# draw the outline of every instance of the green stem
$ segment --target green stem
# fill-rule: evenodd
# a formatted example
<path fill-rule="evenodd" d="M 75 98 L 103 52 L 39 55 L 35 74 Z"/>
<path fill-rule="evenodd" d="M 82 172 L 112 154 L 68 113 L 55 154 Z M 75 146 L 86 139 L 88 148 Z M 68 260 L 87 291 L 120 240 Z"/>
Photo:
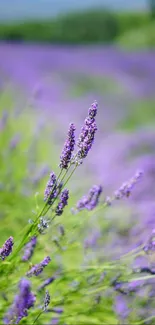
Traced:
<path fill-rule="evenodd" d="M 77 163 L 69 176 L 63 186 L 64 189 L 65 186 L 68 182 L 76 169 L 78 165 Z"/>
<path fill-rule="evenodd" d="M 34 325 L 36 322 L 39 318 L 43 312 L 44 311 L 41 311 L 36 318 L 33 323 Z"/>

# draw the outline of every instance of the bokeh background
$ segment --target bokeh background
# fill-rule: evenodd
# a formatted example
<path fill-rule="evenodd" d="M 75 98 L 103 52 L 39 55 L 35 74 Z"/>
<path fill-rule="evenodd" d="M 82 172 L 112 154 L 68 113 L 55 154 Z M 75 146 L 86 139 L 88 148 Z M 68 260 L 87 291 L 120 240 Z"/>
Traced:
<path fill-rule="evenodd" d="M 93 149 L 86 161 L 74 177 L 74 181 L 70 183 L 70 187 L 76 198 L 80 198 L 94 183 L 103 185 L 105 195 L 109 195 L 125 181 L 132 177 L 137 169 L 144 169 L 144 176 L 131 197 L 113 210 L 108 210 L 105 214 L 106 226 L 102 233 L 104 237 L 104 248 L 111 256 L 127 251 L 146 240 L 151 231 L 155 226 L 155 70 L 155 0 L 149 0 L 98 0 L 76 1 L 58 0 L 0 0 L 0 95 L 1 129 L 2 134 L 1 141 L 1 217 L 4 227 L 1 234 L 2 238 L 10 235 L 10 226 L 15 234 L 26 221 L 21 216 L 21 209 L 24 216 L 28 219 L 25 207 L 31 209 L 36 189 L 42 191 L 47 179 L 47 175 L 52 168 L 58 169 L 59 156 L 66 134 L 69 122 L 75 122 L 77 127 L 77 134 L 87 113 L 88 108 L 95 98 L 99 105 L 98 118 L 98 131 Z M 90 219 L 90 234 L 94 246 L 100 235 L 100 226 L 94 219 Z M 12 208 L 16 205 L 21 199 L 23 206 L 16 211 L 16 217 L 13 222 L 11 215 Z"/>

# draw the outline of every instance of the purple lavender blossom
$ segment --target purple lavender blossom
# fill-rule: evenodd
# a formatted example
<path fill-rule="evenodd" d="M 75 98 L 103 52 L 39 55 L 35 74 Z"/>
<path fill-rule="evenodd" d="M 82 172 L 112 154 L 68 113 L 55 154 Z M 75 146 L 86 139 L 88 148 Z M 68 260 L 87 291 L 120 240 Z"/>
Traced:
<path fill-rule="evenodd" d="M 75 142 L 75 126 L 72 122 L 69 127 L 67 138 L 65 143 L 64 146 L 62 153 L 60 157 L 60 168 L 67 169 L 72 157 L 72 154 L 74 150 Z"/>
<path fill-rule="evenodd" d="M 97 101 L 94 101 L 94 102 L 91 106 L 88 111 L 88 116 L 91 118 L 95 118 L 97 114 L 97 111 L 98 105 Z"/>
<path fill-rule="evenodd" d="M 96 101 L 91 105 L 91 106 L 88 111 L 88 116 L 85 120 L 84 126 L 82 127 L 80 135 L 78 140 L 77 145 L 79 148 L 77 153 L 78 159 L 82 160 L 82 159 L 86 157 L 88 153 L 92 146 L 94 139 L 95 134 L 97 130 L 97 126 L 95 121 L 95 117 L 97 113 L 97 109 L 98 105 Z"/>
<path fill-rule="evenodd" d="M 78 211 L 85 209 L 89 210 L 93 210 L 98 204 L 100 195 L 101 195 L 102 191 L 102 187 L 100 184 L 99 186 L 95 185 L 89 190 L 89 192 L 87 196 L 83 196 L 77 203 L 76 207 Z"/>
<path fill-rule="evenodd" d="M 122 186 L 114 193 L 115 199 L 120 199 L 124 197 L 129 197 L 135 185 L 141 178 L 143 174 L 143 172 L 141 171 L 137 171 L 134 177 L 132 178 L 127 182 L 122 184 Z"/>
<path fill-rule="evenodd" d="M 33 266 L 30 270 L 31 271 L 28 271 L 26 275 L 29 277 L 33 276 L 33 275 L 37 276 L 42 273 L 43 269 L 50 263 L 51 259 L 48 255 L 42 262 Z"/>
<path fill-rule="evenodd" d="M 55 198 L 56 194 L 56 176 L 54 172 L 53 171 L 50 175 L 50 178 L 46 186 L 44 196 L 44 201 L 47 201 L 48 199 L 48 204 L 50 205 L 52 204 L 52 200 Z"/>
<path fill-rule="evenodd" d="M 54 312 L 58 314 L 62 314 L 64 311 L 62 307 L 56 307 L 52 308 L 48 311 Z"/>
<path fill-rule="evenodd" d="M 60 200 L 57 206 L 55 211 L 56 215 L 60 216 L 61 215 L 62 215 L 64 208 L 68 203 L 69 193 L 68 189 L 64 189 L 60 195 Z"/>
<path fill-rule="evenodd" d="M 87 208 L 88 210 L 92 210 L 97 206 L 99 202 L 99 198 L 102 192 L 102 187 L 101 185 L 97 186 L 95 185 L 92 190 L 93 190 L 93 195 L 91 201 L 90 201 L 88 206 Z"/>
<path fill-rule="evenodd" d="M 144 246 L 143 250 L 144 250 L 146 254 L 150 254 L 154 252 L 155 252 L 155 228 L 152 232 L 152 233 L 146 244 Z"/>
<path fill-rule="evenodd" d="M 30 241 L 26 244 L 24 254 L 22 258 L 22 261 L 27 261 L 32 257 L 34 250 L 35 247 L 37 242 L 37 238 L 35 236 L 33 237 L 32 237 Z"/>
<path fill-rule="evenodd" d="M 2 247 L 1 249 L 0 247 L 0 256 L 2 260 L 6 260 L 4 259 L 11 254 L 13 245 L 14 244 L 13 242 L 13 238 L 11 235 L 5 242 Z"/>
<path fill-rule="evenodd" d="M 38 289 L 39 291 L 43 289 L 50 284 L 57 278 L 55 277 L 51 277 L 47 279 L 46 279 Z"/>
<path fill-rule="evenodd" d="M 46 311 L 48 306 L 50 303 L 50 295 L 47 289 L 46 291 L 44 301 L 43 310 Z"/>
<path fill-rule="evenodd" d="M 31 287 L 30 282 L 26 279 L 22 279 L 19 284 L 19 290 L 20 290 L 19 294 L 15 297 L 14 302 L 12 306 L 6 315 L 4 319 L 4 324 L 9 324 L 11 323 L 18 324 L 23 317 L 27 317 L 28 315 L 28 309 L 32 308 L 36 299 L 34 295 L 31 292 Z"/>

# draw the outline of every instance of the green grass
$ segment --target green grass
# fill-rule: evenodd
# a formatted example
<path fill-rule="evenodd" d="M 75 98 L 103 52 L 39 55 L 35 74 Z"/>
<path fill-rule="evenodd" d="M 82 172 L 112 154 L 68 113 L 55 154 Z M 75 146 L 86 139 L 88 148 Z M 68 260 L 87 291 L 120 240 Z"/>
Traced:
<path fill-rule="evenodd" d="M 108 76 L 106 77 L 92 76 L 84 74 L 81 74 L 77 75 L 76 73 L 76 76 L 70 76 L 70 82 L 71 86 L 70 87 L 70 94 L 74 97 L 79 97 L 93 92 L 93 93 L 101 95 L 108 94 L 108 95 L 113 94 L 117 94 L 121 92 L 122 92 L 122 87 L 113 79 Z"/>
<path fill-rule="evenodd" d="M 122 33 L 116 40 L 116 44 L 128 50 L 130 50 L 137 49 L 142 50 L 146 48 L 154 48 L 155 46 L 155 32 L 154 34 L 155 26 L 155 22 L 153 21 L 154 22 L 150 22 L 146 25 L 140 27 L 134 28 L 134 27 Z"/>
<path fill-rule="evenodd" d="M 136 129 L 140 127 L 147 126 L 147 125 L 154 126 L 155 120 L 155 101 L 154 99 L 150 100 L 144 100 L 144 99 L 141 101 L 134 101 L 130 106 L 127 114 L 124 120 L 120 122 L 119 126 L 117 126 L 121 128 L 120 129 L 131 132 Z"/>

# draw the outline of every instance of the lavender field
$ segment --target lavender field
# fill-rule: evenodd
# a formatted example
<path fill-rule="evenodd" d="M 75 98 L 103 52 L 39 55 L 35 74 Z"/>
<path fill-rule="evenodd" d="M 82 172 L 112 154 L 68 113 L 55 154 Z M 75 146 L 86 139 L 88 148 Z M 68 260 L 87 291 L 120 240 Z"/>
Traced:
<path fill-rule="evenodd" d="M 69 123 L 73 121 L 76 125 L 76 138 L 80 131 L 91 103 L 97 100 L 98 110 L 96 119 L 97 127 L 94 144 L 83 164 L 78 168 L 68 184 L 70 195 L 68 206 L 61 217 L 56 218 L 55 227 L 39 239 L 38 247 L 32 263 L 29 263 L 29 268 L 47 255 L 51 257 L 51 267 L 40 277 L 41 282 L 52 275 L 56 279 L 49 287 L 53 311 L 42 313 L 38 323 L 43 324 L 154 324 L 155 264 L 153 253 L 154 249 L 154 238 L 150 236 L 155 227 L 155 59 L 155 50 L 128 52 L 115 47 L 92 46 L 88 47 L 77 46 L 73 47 L 14 44 L 0 43 L 0 108 L 1 116 L 0 131 L 2 135 L 0 143 L 1 153 L 1 179 L 0 183 L 1 195 L 1 247 L 8 237 L 12 236 L 16 238 L 42 204 L 44 190 L 51 170 L 58 172 L 59 157 L 66 137 Z M 95 184 L 103 188 L 100 200 L 100 204 L 90 208 L 86 207 L 77 212 L 75 208 L 77 202 Z M 4 281 L 1 292 L 2 302 L 0 306 L 0 314 L 5 324 L 13 324 L 11 316 L 3 317 L 3 310 L 7 311 L 13 300 L 13 293 L 9 294 L 9 288 Z M 30 311 L 19 320 L 21 324 L 27 324 L 37 317 L 42 297 L 40 292 L 36 297 L 37 305 L 36 310 Z M 89 267 L 95 267 L 95 274 L 90 271 L 89 280 L 84 270 L 85 278 L 80 279 L 80 275 L 71 272 L 79 267 Z M 23 263 L 17 269 L 16 280 L 10 278 L 15 291 L 19 279 L 28 266 Z M 128 181 L 130 185 L 137 182 L 135 187 L 122 194 L 119 186 Z M 11 256 L 2 263 L 2 277 L 6 262 L 9 271 Z M 131 251 L 135 252 L 121 262 L 120 256 Z M 136 173 L 139 169 L 143 171 L 143 176 L 140 180 Z M 60 275 L 62 270 L 68 270 L 68 278 Z M 35 289 L 40 284 L 38 276 L 33 285 Z M 150 237 L 152 247 L 144 245 Z M 94 296 L 89 302 L 88 297 L 89 290 Z M 139 246 L 145 248 L 138 254 L 136 250 Z M 117 260 L 116 267 L 108 262 Z M 61 227 L 64 227 L 67 234 L 65 238 Z M 121 282 L 114 279 L 120 276 Z M 33 233 L 29 232 L 29 241 Z M 98 279 L 102 272 L 103 279 Z M 6 269 L 8 280 L 10 275 Z M 96 299 L 94 305 L 92 299 Z M 90 288 L 86 286 L 91 283 Z"/>

